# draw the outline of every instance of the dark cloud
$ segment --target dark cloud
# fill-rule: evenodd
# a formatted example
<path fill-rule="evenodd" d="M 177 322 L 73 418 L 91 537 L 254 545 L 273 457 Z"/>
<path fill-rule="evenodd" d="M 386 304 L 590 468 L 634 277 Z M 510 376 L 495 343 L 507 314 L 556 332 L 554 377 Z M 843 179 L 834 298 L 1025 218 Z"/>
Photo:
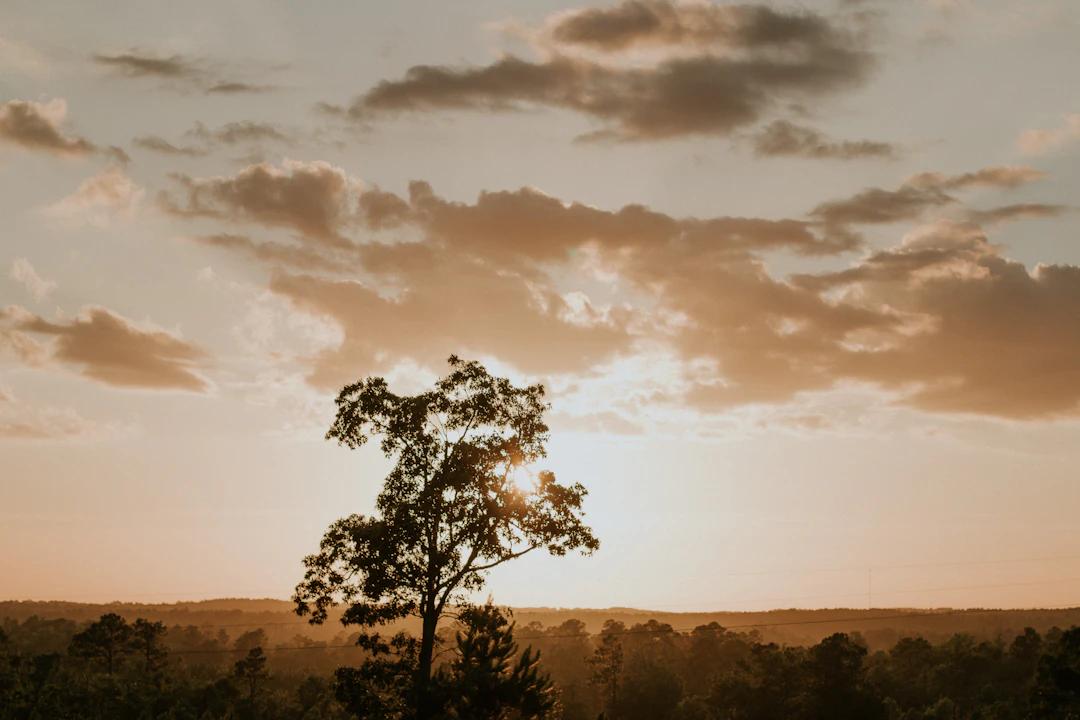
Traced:
<path fill-rule="evenodd" d="M 201 392 L 207 390 L 207 384 L 197 372 L 206 356 L 201 349 L 165 331 L 143 329 L 105 308 L 95 307 L 86 308 L 80 316 L 70 321 L 51 322 L 17 307 L 8 307 L 0 312 L 0 328 L 9 337 L 39 336 L 52 342 L 39 346 L 50 360 L 77 366 L 83 375 L 110 385 L 154 389 L 177 389 Z"/>
<path fill-rule="evenodd" d="M 810 222 L 786 219 L 778 220 L 733 217 L 697 218 L 676 218 L 640 205 L 628 205 L 613 212 L 578 203 L 568 203 L 529 187 L 513 191 L 482 192 L 473 204 L 450 202 L 438 196 L 426 182 L 412 182 L 408 201 L 378 190 L 370 200 L 360 199 L 365 218 L 376 227 L 407 222 L 422 228 L 428 237 L 447 243 L 458 251 L 508 262 L 523 258 L 537 262 L 566 260 L 570 253 L 590 243 L 611 254 L 666 248 L 686 254 L 700 253 L 731 258 L 772 249 L 786 249 L 807 255 L 826 255 L 853 249 L 847 240 L 816 234 Z M 513 244 L 506 243 L 509 236 L 514 238 Z"/>
<path fill-rule="evenodd" d="M 1019 203 L 995 207 L 987 209 L 969 211 L 968 218 L 971 222 L 978 224 L 990 224 L 1029 218 L 1043 218 L 1058 217 L 1071 209 L 1067 206 L 1058 204 L 1030 203 Z"/>
<path fill-rule="evenodd" d="M 423 231 L 428 238 L 461 252 L 522 267 L 522 262 L 535 263 L 566 260 L 571 252 L 591 243 L 611 253 L 664 245 L 691 254 L 698 251 L 731 258 L 772 249 L 785 249 L 806 255 L 834 254 L 855 248 L 848 237 L 817 233 L 814 221 L 731 217 L 676 218 L 640 205 L 629 205 L 613 212 L 577 203 L 568 203 L 529 187 L 513 191 L 482 192 L 474 203 L 451 202 L 437 195 L 427 182 L 411 182 L 407 199 L 377 188 L 360 191 L 357 182 L 349 180 L 342 170 L 319 163 L 255 164 L 230 177 L 202 178 L 177 177 L 187 192 L 183 203 L 165 195 L 164 206 L 173 214 L 291 228 L 317 240 L 331 239 L 345 248 L 352 244 L 346 237 L 355 224 L 379 231 L 408 225 Z"/>
<path fill-rule="evenodd" d="M 938 187 L 920 187 L 906 184 L 895 190 L 887 190 L 879 188 L 870 188 L 845 199 L 822 203 L 811 211 L 811 216 L 831 225 L 868 224 L 881 224 L 917 219 L 925 210 L 950 204 L 956 200 Z"/>
<path fill-rule="evenodd" d="M 754 122 L 775 103 L 817 98 L 861 83 L 874 62 L 859 36 L 842 30 L 821 16 L 805 13 L 786 15 L 755 5 L 715 11 L 728 19 L 709 32 L 740 49 L 737 53 L 665 57 L 651 66 L 606 64 L 557 51 L 552 58 L 536 62 L 508 56 L 489 65 L 458 68 L 427 65 L 411 67 L 402 79 L 382 81 L 343 111 L 323 103 L 323 108 L 341 112 L 364 123 L 380 115 L 447 110 L 510 111 L 533 105 L 576 111 L 601 122 L 604 126 L 584 139 L 650 140 L 690 135 L 722 135 Z M 611 10 L 566 17 L 554 26 L 555 37 L 568 36 L 580 43 L 612 47 L 645 42 L 683 44 L 690 41 L 682 30 L 629 28 L 621 16 L 665 8 L 678 15 L 688 11 L 665 3 L 629 4 Z M 597 27 L 615 24 L 614 32 L 600 32 Z"/>
<path fill-rule="evenodd" d="M 939 173 L 923 173 L 912 177 L 906 183 L 911 186 L 935 188 L 943 190 L 952 190 L 980 186 L 986 187 L 1013 188 L 1045 178 L 1045 173 L 1027 166 L 992 166 L 975 171 L 952 176 Z"/>
<path fill-rule="evenodd" d="M 256 144 L 267 141 L 291 144 L 293 140 L 292 136 L 277 126 L 269 123 L 249 121 L 236 121 L 212 129 L 201 123 L 196 123 L 192 129 L 186 132 L 185 136 L 195 140 L 199 144 L 186 144 L 174 143 L 155 135 L 137 136 L 133 141 L 134 145 L 143 149 L 163 154 L 177 156 L 199 157 L 209 155 L 217 146 L 248 144 Z"/>
<path fill-rule="evenodd" d="M 373 188 L 360 195 L 359 208 L 363 221 L 372 229 L 379 230 L 398 227 L 413 218 L 413 211 L 409 203 L 392 193 L 382 191 L 377 188 Z"/>
<path fill-rule="evenodd" d="M 176 54 L 166 57 L 138 51 L 131 51 L 117 54 L 96 54 L 92 56 L 93 61 L 129 78 L 155 78 L 165 81 L 174 88 L 199 88 L 207 94 L 230 95 L 271 92 L 276 87 L 266 84 L 259 84 L 216 77 L 217 73 L 207 61 Z"/>
<path fill-rule="evenodd" d="M 133 52 L 114 54 L 95 54 L 92 59 L 97 63 L 112 68 L 127 76 L 134 77 L 156 77 L 174 79 L 199 79 L 205 74 L 198 61 L 179 55 L 163 57 Z"/>
<path fill-rule="evenodd" d="M 166 211 L 179 216 L 216 218 L 236 222 L 252 222 L 263 225 L 289 228 L 325 244 L 348 245 L 341 233 L 342 228 L 351 221 L 355 211 L 355 195 L 344 172 L 325 162 L 291 162 L 279 167 L 264 163 L 250 166 L 231 177 L 193 178 L 182 175 L 174 176 L 184 189 L 182 201 L 178 201 L 166 193 L 160 197 L 162 206 Z"/>
<path fill-rule="evenodd" d="M 911 177 L 895 190 L 870 188 L 848 198 L 822 203 L 809 214 L 830 226 L 843 226 L 853 224 L 883 224 L 917 219 L 928 210 L 956 202 L 956 198 L 945 192 L 981 186 L 986 187 L 1011 188 L 1043 178 L 1044 173 L 1028 167 L 992 166 L 972 172 L 955 175 L 947 175 L 940 173 L 924 173 Z"/>
<path fill-rule="evenodd" d="M 819 131 L 781 120 L 776 120 L 755 134 L 752 139 L 754 152 L 759 156 L 788 156 L 827 159 L 894 158 L 898 153 L 897 148 L 891 143 L 867 140 L 849 141 L 839 141 L 831 139 Z"/>
<path fill-rule="evenodd" d="M 273 124 L 261 122 L 245 121 L 240 121 L 228 123 L 212 130 L 201 123 L 196 123 L 195 127 L 186 134 L 198 138 L 206 142 L 232 145 L 242 143 L 262 141 L 266 140 L 282 142 L 291 142 L 290 136 Z"/>
<path fill-rule="evenodd" d="M 678 3 L 665 0 L 626 0 L 620 4 L 606 8 L 588 8 L 559 15 L 549 22 L 548 34 L 556 44 L 581 46 L 604 52 L 615 52 L 641 46 L 716 46 L 739 49 L 769 47 L 813 46 L 826 47 L 839 44 L 838 31 L 823 17 L 807 12 L 782 12 L 763 5 L 716 5 L 709 3 Z"/>
<path fill-rule="evenodd" d="M 148 135 L 136 137 L 131 144 L 143 149 L 163 154 L 177 156 L 199 157 L 207 155 L 209 150 L 204 147 L 189 145 L 176 145 L 158 136 Z"/>
<path fill-rule="evenodd" d="M 83 156 L 97 151 L 96 145 L 85 139 L 64 134 L 60 127 L 66 115 L 66 105 L 63 100 L 57 99 L 47 103 L 19 100 L 10 100 L 0 105 L 0 140 L 31 150 L 40 151 L 66 156 Z"/>
<path fill-rule="evenodd" d="M 130 156 L 123 148 L 116 146 L 109 146 L 102 150 L 103 155 L 116 164 L 122 166 L 127 165 L 131 160 Z"/>
<path fill-rule="evenodd" d="M 223 81 L 212 85 L 206 89 L 205 93 L 212 94 L 223 94 L 227 95 L 261 93 L 270 92 L 276 89 L 273 85 L 257 84 L 232 81 Z"/>

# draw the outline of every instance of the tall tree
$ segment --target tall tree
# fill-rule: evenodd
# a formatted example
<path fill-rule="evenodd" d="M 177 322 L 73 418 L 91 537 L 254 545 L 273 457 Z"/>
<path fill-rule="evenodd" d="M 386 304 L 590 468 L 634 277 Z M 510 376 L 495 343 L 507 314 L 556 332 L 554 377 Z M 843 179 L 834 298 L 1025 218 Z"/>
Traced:
<path fill-rule="evenodd" d="M 543 385 L 516 387 L 508 379 L 494 377 L 480 364 L 449 357 L 450 372 L 430 390 L 413 396 L 391 393 L 385 378 L 371 377 L 345 387 L 337 397 L 337 416 L 326 437 L 355 450 L 377 435 L 384 454 L 395 463 L 378 496 L 373 516 L 351 515 L 330 525 L 317 553 L 305 558 L 306 573 L 294 596 L 299 614 L 311 614 L 313 623 L 324 622 L 332 605 L 346 603 L 342 623 L 373 627 L 413 615 L 422 621 L 415 677 L 417 716 L 423 720 L 432 714 L 428 698 L 438 623 L 447 607 L 466 601 L 465 592 L 481 589 L 487 570 L 541 548 L 558 557 L 576 549 L 589 554 L 600 544 L 582 520 L 581 506 L 587 490 L 580 484 L 560 485 L 551 472 L 539 472 L 531 488 L 517 483 L 521 471 L 544 456 L 549 432 L 542 416 L 547 407 Z M 364 633 L 361 643 L 375 651 L 385 647 L 376 633 Z"/>
<path fill-rule="evenodd" d="M 164 666 L 168 653 L 163 641 L 166 630 L 164 623 L 159 621 L 153 622 L 138 617 L 132 625 L 131 640 L 131 648 L 142 658 L 144 671 L 148 674 L 155 675 L 159 673 Z"/>
<path fill-rule="evenodd" d="M 107 613 L 82 631 L 73 636 L 68 652 L 74 656 L 101 660 L 110 676 L 111 676 L 119 659 L 131 649 L 132 628 L 119 614 Z"/>
<path fill-rule="evenodd" d="M 627 632 L 622 622 L 606 620 L 602 629 L 599 643 L 588 661 L 592 669 L 590 682 L 601 691 L 607 719 L 615 718 L 618 712 L 619 692 L 623 669 L 623 647 L 619 636 Z"/>
<path fill-rule="evenodd" d="M 247 699 L 250 704 L 254 704 L 259 686 L 268 676 L 266 669 L 266 657 L 262 647 L 255 647 L 250 649 L 245 657 L 237 661 L 234 665 L 234 675 L 238 680 L 247 685 L 248 693 Z"/>

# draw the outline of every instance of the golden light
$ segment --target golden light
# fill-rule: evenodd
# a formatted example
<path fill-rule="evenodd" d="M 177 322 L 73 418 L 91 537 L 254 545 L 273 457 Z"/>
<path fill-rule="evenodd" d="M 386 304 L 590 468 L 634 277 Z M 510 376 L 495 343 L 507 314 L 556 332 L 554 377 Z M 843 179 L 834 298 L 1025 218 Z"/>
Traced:
<path fill-rule="evenodd" d="M 513 464 L 508 475 L 512 484 L 517 491 L 522 494 L 528 494 L 534 492 L 536 488 L 536 480 L 535 473 L 528 466 Z"/>

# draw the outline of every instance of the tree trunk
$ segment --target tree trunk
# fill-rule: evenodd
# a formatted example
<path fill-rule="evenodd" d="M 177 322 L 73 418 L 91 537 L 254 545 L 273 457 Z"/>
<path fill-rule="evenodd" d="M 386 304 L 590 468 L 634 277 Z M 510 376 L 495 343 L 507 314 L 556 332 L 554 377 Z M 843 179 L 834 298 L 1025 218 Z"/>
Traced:
<path fill-rule="evenodd" d="M 435 709 L 432 705 L 430 694 L 430 683 L 434 653 L 435 635 L 438 617 L 433 606 L 425 608 L 424 613 L 416 682 L 417 706 L 417 720 L 429 720 L 434 717 Z"/>

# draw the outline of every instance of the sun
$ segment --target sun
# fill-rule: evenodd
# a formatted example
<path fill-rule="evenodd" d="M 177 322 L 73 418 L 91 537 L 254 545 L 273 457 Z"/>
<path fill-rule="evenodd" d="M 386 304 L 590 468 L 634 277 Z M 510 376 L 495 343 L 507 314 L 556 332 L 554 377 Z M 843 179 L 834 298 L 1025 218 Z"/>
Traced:
<path fill-rule="evenodd" d="M 527 466 L 514 464 L 511 468 L 509 474 L 509 479 L 514 488 L 521 494 L 528 494 L 534 492 L 536 488 L 536 484 L 535 473 Z"/>

